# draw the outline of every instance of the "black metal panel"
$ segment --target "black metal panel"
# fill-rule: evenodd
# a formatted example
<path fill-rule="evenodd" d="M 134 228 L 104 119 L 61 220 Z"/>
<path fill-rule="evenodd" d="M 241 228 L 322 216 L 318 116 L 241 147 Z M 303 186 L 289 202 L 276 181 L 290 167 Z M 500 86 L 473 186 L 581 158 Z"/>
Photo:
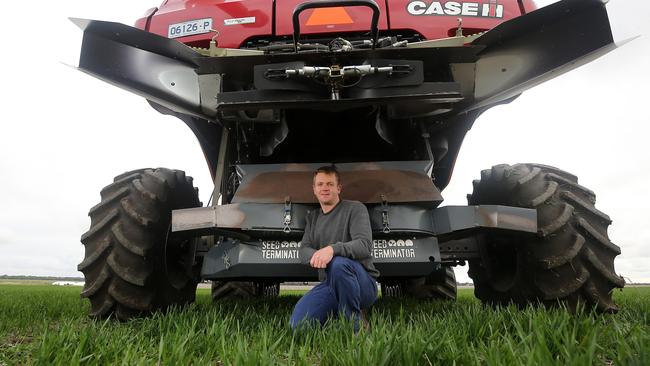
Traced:
<path fill-rule="evenodd" d="M 489 47 L 501 44 L 529 33 L 545 34 L 549 38 L 548 30 L 554 28 L 567 20 L 577 16 L 587 21 L 578 22 L 578 18 L 574 20 L 575 26 L 590 30 L 588 34 L 577 34 L 586 40 L 592 38 L 599 40 L 604 40 L 608 43 L 613 42 L 610 26 L 605 6 L 607 1 L 599 0 L 563 0 L 538 9 L 530 13 L 500 24 L 474 41 L 473 44 Z M 564 36 L 571 37 L 568 33 Z"/>
<path fill-rule="evenodd" d="M 460 239 L 450 240 L 440 243 L 439 247 L 442 261 L 444 263 L 456 263 L 472 259 L 480 259 L 479 244 L 479 237 L 475 236 L 472 236 Z"/>
<path fill-rule="evenodd" d="M 298 257 L 297 249 L 279 251 L 274 249 L 270 249 L 273 253 L 282 252 L 289 258 L 277 259 L 269 258 L 270 256 L 263 247 L 262 242 L 250 243 L 235 241 L 225 241 L 210 250 L 204 258 L 201 276 L 205 279 L 230 279 L 253 278 L 283 278 L 318 279 L 317 270 L 308 266 L 300 264 Z"/>
<path fill-rule="evenodd" d="M 433 235 L 435 231 L 433 226 L 433 222 L 431 218 L 431 207 L 426 205 L 398 205 L 389 203 L 386 207 L 388 210 L 388 216 L 390 235 L 397 233 L 413 233 Z M 382 215 L 383 205 L 374 205 L 369 208 L 369 214 L 373 231 L 381 234 L 384 230 Z M 440 199 L 436 204 L 443 202 Z"/>
<path fill-rule="evenodd" d="M 490 106 L 513 97 L 526 90 L 584 64 L 592 61 L 615 48 L 605 5 L 602 0 L 564 0 L 501 24 L 473 42 L 474 45 L 484 46 L 476 65 L 475 102 L 464 104 L 467 110 Z"/>
<path fill-rule="evenodd" d="M 132 92 L 176 112 L 204 118 L 209 120 L 213 118 L 203 115 L 200 105 L 200 95 L 198 79 L 193 65 L 182 59 L 165 56 L 110 39 L 91 32 L 84 32 L 83 45 L 79 63 L 79 69 L 100 79 Z"/>
<path fill-rule="evenodd" d="M 244 204 L 240 205 L 242 211 L 245 215 L 246 219 L 242 227 L 243 230 L 263 231 L 267 232 L 272 231 L 281 233 L 285 236 L 288 236 L 283 232 L 285 224 L 283 224 L 285 205 L 281 204 Z M 291 204 L 291 212 L 292 220 L 290 225 L 291 231 L 301 237 L 306 224 L 305 218 L 309 211 L 316 209 L 321 209 L 314 206 L 300 204 Z M 274 209 L 269 210 L 270 206 Z"/>
<path fill-rule="evenodd" d="M 373 239 L 373 262 L 375 266 L 380 273 L 380 277 L 411 277 L 424 276 L 430 274 L 441 261 L 437 238 L 429 237 L 418 238 L 405 235 L 401 236 L 393 234 L 393 235 L 380 239 Z"/>
<path fill-rule="evenodd" d="M 74 18 L 69 19 L 82 29 L 85 34 L 94 34 L 96 37 L 122 44 L 130 47 L 159 55 L 196 66 L 195 60 L 204 56 L 199 54 L 184 44 L 174 40 L 152 33 L 119 23 L 103 21 Z"/>
<path fill-rule="evenodd" d="M 453 82 L 425 82 L 419 85 L 407 87 L 385 87 L 374 89 L 357 87 L 348 89 L 348 97 L 352 99 L 377 99 L 381 98 L 410 100 L 408 99 L 424 99 L 435 102 L 444 103 L 460 102 L 463 98 L 461 92 L 460 84 Z"/>
<path fill-rule="evenodd" d="M 272 278 L 278 280 L 298 279 L 303 280 L 314 280 L 318 278 L 317 270 L 301 263 L 298 254 L 300 242 L 296 241 L 277 239 L 259 239 L 258 241 L 248 242 L 233 240 L 227 240 L 212 248 L 204 258 L 202 270 L 202 279 L 220 279 L 224 280 L 249 279 L 253 278 L 258 279 Z M 373 261 L 381 276 L 391 277 L 404 276 L 411 277 L 429 275 L 441 261 L 437 241 L 434 237 L 420 238 L 414 238 L 407 236 L 395 236 L 387 239 L 373 240 L 372 255 L 375 257 Z"/>
<path fill-rule="evenodd" d="M 451 82 L 437 83 L 432 82 L 414 86 L 371 89 L 355 88 L 346 89 L 345 93 L 340 100 L 332 100 L 328 91 L 324 87 L 321 93 L 313 91 L 307 93 L 303 91 L 273 90 L 257 90 L 230 92 L 222 92 L 217 96 L 220 110 L 263 109 L 275 108 L 286 109 L 318 108 L 327 110 L 349 108 L 355 108 L 370 105 L 374 105 L 423 101 L 443 104 L 448 103 L 455 103 L 463 100 L 459 84 Z"/>

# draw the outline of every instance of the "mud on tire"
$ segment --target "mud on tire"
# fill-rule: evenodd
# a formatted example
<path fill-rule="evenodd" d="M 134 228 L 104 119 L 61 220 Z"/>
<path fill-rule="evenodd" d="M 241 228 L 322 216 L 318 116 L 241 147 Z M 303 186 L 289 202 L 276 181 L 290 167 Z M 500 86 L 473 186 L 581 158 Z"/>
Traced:
<path fill-rule="evenodd" d="M 614 271 L 614 259 L 620 252 L 620 248 L 611 242 L 606 231 L 611 222 L 610 217 L 595 208 L 596 196 L 592 191 L 580 185 L 576 176 L 553 167 L 535 164 L 518 164 L 513 166 L 499 165 L 481 173 L 481 180 L 474 181 L 474 192 L 467 197 L 470 205 L 504 205 L 538 209 L 538 234 L 534 237 L 503 233 L 490 233 L 481 247 L 482 259 L 469 261 L 469 274 L 474 281 L 475 295 L 484 302 L 492 304 L 506 304 L 511 302 L 521 305 L 533 302 L 541 302 L 549 305 L 563 303 L 573 310 L 580 303 L 603 312 L 614 312 L 618 310 L 612 299 L 613 288 L 622 288 L 626 282 Z"/>
<path fill-rule="evenodd" d="M 125 173 L 116 177 L 113 183 L 101 190 L 101 202 L 90 210 L 91 227 L 80 239 L 85 247 L 85 258 L 77 268 L 84 273 L 86 283 L 80 296 L 89 299 L 91 304 L 90 316 L 102 318 L 113 315 L 122 321 L 174 305 L 183 305 L 194 301 L 198 278 L 193 247 L 196 239 L 182 240 L 169 236 L 172 210 L 202 206 L 198 196 L 198 189 L 193 187 L 192 178 L 181 171 L 160 168 L 138 170 Z"/>

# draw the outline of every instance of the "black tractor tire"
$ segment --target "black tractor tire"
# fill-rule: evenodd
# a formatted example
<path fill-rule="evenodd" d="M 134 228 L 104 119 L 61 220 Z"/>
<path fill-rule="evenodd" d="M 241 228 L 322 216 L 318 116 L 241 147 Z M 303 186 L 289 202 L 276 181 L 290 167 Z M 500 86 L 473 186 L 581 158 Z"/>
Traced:
<path fill-rule="evenodd" d="M 595 208 L 596 197 L 594 192 L 578 184 L 578 177 L 554 167 L 536 164 L 518 164 L 513 166 L 500 164 L 482 172 L 480 180 L 474 181 L 474 189 L 468 200 L 469 205 L 503 205 L 537 209 L 538 235 L 520 235 L 504 232 L 494 232 L 487 234 L 479 249 L 482 260 L 469 260 L 469 275 L 474 280 L 475 296 L 485 303 L 494 305 L 542 303 L 551 306 L 562 304 L 573 311 L 581 304 L 590 309 L 594 308 L 599 312 L 615 313 L 618 309 L 612 299 L 613 288 L 623 288 L 625 281 L 614 271 L 614 260 L 621 249 L 610 241 L 606 230 L 611 223 L 609 216 Z"/>
<path fill-rule="evenodd" d="M 215 302 L 234 299 L 249 299 L 263 297 L 278 297 L 280 290 L 280 282 L 264 282 L 242 281 L 212 281 L 212 287 L 211 291 L 212 299 Z"/>
<path fill-rule="evenodd" d="M 170 235 L 171 210 L 202 206 L 198 196 L 198 189 L 193 187 L 192 179 L 182 171 L 161 168 L 135 170 L 118 176 L 101 191 L 101 202 L 89 210 L 91 221 L 90 229 L 80 238 L 85 247 L 85 257 L 77 269 L 85 274 L 85 284 L 81 296 L 90 300 L 90 315 L 96 318 L 115 317 L 121 320 L 127 320 L 175 305 L 180 306 L 193 302 L 199 277 L 199 266 L 193 257 L 197 239 L 181 239 Z"/>
<path fill-rule="evenodd" d="M 457 285 L 454 271 L 452 267 L 444 266 L 441 269 L 433 272 L 428 276 L 402 280 L 394 281 L 386 281 L 381 283 L 381 292 L 383 297 L 410 297 L 423 300 L 444 300 L 455 301 L 457 297 Z"/>
<path fill-rule="evenodd" d="M 453 268 L 448 266 L 444 266 L 439 270 L 434 272 L 428 276 L 411 279 L 407 280 L 405 284 L 404 292 L 406 296 L 426 300 L 444 300 L 455 301 L 457 297 L 457 284 Z"/>

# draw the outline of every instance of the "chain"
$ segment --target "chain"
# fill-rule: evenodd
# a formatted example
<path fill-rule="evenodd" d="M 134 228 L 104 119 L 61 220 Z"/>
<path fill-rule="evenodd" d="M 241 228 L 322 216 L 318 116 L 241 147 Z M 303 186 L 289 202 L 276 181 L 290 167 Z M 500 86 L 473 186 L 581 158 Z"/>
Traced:
<path fill-rule="evenodd" d="M 391 232 L 390 225 L 389 217 L 388 214 L 389 212 L 388 207 L 388 203 L 384 194 L 381 195 L 382 205 L 382 215 L 383 233 L 387 234 Z"/>
<path fill-rule="evenodd" d="M 290 226 L 292 219 L 291 211 L 292 207 L 290 196 L 286 196 L 285 198 L 284 215 L 284 225 L 283 232 L 287 234 L 288 234 L 292 231 L 291 230 Z"/>

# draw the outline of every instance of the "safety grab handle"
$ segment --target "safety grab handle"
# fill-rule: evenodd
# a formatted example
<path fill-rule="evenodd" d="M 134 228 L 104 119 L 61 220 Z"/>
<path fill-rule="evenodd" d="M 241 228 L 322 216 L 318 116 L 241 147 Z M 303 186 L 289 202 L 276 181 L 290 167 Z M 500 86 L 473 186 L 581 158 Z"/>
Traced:
<path fill-rule="evenodd" d="M 294 10 L 293 15 L 293 26 L 294 32 L 293 37 L 295 53 L 298 53 L 298 42 L 300 35 L 300 26 L 299 17 L 302 12 L 309 9 L 320 8 L 340 7 L 359 6 L 369 7 L 373 12 L 371 25 L 372 49 L 374 49 L 378 38 L 378 26 L 380 14 L 380 9 L 376 2 L 372 0 L 326 0 L 324 1 L 312 1 L 299 4 Z"/>

